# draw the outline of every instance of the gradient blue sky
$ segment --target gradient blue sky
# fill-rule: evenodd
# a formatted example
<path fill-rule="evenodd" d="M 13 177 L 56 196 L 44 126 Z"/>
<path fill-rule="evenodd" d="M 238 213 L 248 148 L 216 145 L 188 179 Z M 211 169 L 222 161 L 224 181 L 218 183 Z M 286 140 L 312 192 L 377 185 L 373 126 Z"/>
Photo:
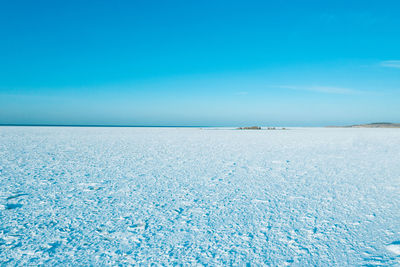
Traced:
<path fill-rule="evenodd" d="M 33 1 L 1 0 L 0 5 L 0 124 L 119 124 L 142 125 L 215 125 L 226 126 L 245 125 L 310 126 L 385 121 L 400 122 L 400 1 L 186 1 Z"/>

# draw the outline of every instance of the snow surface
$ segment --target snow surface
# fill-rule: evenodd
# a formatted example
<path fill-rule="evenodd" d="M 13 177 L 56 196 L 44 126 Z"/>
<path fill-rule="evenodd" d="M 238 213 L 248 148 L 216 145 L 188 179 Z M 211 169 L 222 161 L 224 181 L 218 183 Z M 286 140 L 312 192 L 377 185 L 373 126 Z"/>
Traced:
<path fill-rule="evenodd" d="M 253 131 L 226 129 L 159 128 L 0 127 L 0 265 L 104 265 L 155 264 L 261 265 L 395 265 L 400 265 L 400 129 L 343 129 L 295 128 L 284 131 Z"/>

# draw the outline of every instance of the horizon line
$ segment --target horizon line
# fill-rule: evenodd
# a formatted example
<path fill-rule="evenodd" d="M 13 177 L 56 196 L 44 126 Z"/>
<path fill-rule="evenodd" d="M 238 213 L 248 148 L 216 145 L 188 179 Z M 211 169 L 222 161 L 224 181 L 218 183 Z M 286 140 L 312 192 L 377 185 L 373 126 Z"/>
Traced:
<path fill-rule="evenodd" d="M 16 126 L 37 127 L 152 127 L 154 128 L 159 127 L 163 127 L 168 128 L 166 127 L 175 128 L 186 128 L 205 127 L 224 127 L 222 126 L 201 126 L 185 125 L 181 126 L 177 125 L 122 125 L 102 124 L 7 124 L 9 123 L 5 124 L 0 123 L 0 126 Z M 229 127 L 231 126 L 227 126 L 225 127 Z"/>
<path fill-rule="evenodd" d="M 123 125 L 103 124 L 40 124 L 42 123 L 34 124 L 22 124 L 14 123 L 16 124 L 10 123 L 0 123 L 0 127 L 60 127 L 111 127 L 119 128 L 117 127 L 124 128 L 208 128 L 219 127 L 223 128 L 232 127 L 248 127 L 248 125 L 242 126 L 244 125 L 233 125 L 229 126 L 213 125 L 127 125 L 121 124 Z M 286 126 L 278 126 L 271 124 L 267 125 L 256 126 L 263 127 L 342 127 L 337 125 L 308 125 Z M 370 122 L 368 123 L 348 124 L 344 126 L 350 126 L 368 124 L 394 124 L 389 122 Z"/>

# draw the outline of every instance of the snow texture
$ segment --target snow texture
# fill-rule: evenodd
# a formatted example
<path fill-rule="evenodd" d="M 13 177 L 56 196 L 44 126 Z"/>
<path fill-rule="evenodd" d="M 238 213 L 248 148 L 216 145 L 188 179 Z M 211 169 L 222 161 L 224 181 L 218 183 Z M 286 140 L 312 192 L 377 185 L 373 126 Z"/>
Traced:
<path fill-rule="evenodd" d="M 0 265 L 138 265 L 159 264 L 228 265 L 263 264 L 285 266 L 326 265 L 400 265 L 400 129 L 350 129 L 294 128 L 288 130 L 260 131 L 224 129 L 170 128 L 0 127 Z"/>

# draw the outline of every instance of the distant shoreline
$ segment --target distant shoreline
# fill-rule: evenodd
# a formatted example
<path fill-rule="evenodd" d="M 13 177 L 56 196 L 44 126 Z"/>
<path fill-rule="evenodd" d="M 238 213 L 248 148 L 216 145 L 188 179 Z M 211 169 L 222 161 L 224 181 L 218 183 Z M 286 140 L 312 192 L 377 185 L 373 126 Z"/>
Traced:
<path fill-rule="evenodd" d="M 345 126 L 327 126 L 327 128 L 400 128 L 400 123 L 390 123 L 382 122 L 380 123 L 375 123 L 361 124 Z"/>

